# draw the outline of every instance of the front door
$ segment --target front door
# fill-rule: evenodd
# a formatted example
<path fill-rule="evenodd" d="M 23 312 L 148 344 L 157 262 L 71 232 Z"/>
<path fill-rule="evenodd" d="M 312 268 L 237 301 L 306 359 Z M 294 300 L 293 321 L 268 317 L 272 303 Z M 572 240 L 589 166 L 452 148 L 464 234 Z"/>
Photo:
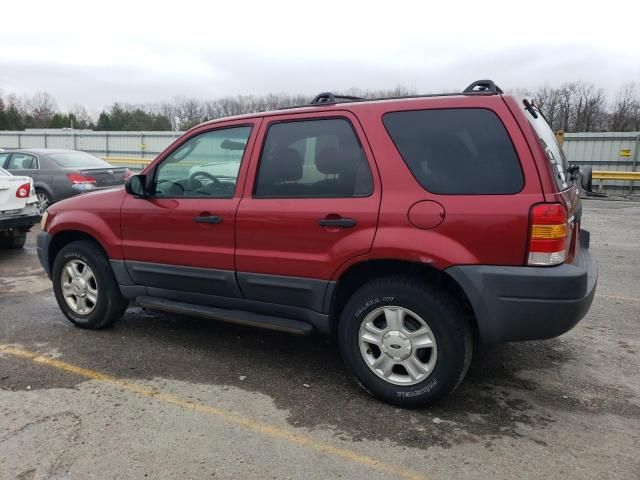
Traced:
<path fill-rule="evenodd" d="M 334 273 L 352 257 L 367 253 L 372 245 L 377 224 L 381 190 L 374 162 L 357 120 L 349 112 L 333 112 L 325 114 L 298 114 L 272 117 L 264 121 L 260 137 L 261 149 L 257 148 L 251 171 L 237 215 L 236 270 L 242 292 L 248 299 L 303 307 L 322 312 L 326 288 Z"/>
<path fill-rule="evenodd" d="M 243 159 L 249 155 L 258 124 L 253 120 L 216 126 L 203 126 L 145 170 L 152 193 L 149 198 L 137 198 L 127 193 L 121 209 L 123 250 L 126 266 L 135 283 L 166 290 L 234 297 L 240 296 L 234 272 L 235 216 L 246 172 Z"/>

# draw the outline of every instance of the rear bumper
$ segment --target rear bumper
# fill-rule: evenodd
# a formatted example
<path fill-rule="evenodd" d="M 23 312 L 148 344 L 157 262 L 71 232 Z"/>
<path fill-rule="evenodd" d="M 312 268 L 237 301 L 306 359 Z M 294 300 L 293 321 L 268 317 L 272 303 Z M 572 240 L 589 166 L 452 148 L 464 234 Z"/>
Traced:
<path fill-rule="evenodd" d="M 52 237 L 47 231 L 42 231 L 38 233 L 36 241 L 36 247 L 38 258 L 43 268 L 47 274 L 50 279 L 51 277 L 51 267 L 49 259 L 49 248 Z"/>
<path fill-rule="evenodd" d="M 466 293 L 474 309 L 481 341 L 485 343 L 497 343 L 515 341 L 544 339 L 559 336 L 574 327 L 584 316 L 590 308 L 596 288 L 597 280 L 597 263 L 588 250 L 588 232 L 581 231 L 584 245 L 578 251 L 573 263 L 550 267 L 463 266 L 451 267 L 445 271 L 457 281 Z"/>
<path fill-rule="evenodd" d="M 30 229 L 34 225 L 40 222 L 42 216 L 36 215 L 18 215 L 20 216 L 15 216 L 3 218 L 0 218 L 0 230 L 11 229 Z"/>

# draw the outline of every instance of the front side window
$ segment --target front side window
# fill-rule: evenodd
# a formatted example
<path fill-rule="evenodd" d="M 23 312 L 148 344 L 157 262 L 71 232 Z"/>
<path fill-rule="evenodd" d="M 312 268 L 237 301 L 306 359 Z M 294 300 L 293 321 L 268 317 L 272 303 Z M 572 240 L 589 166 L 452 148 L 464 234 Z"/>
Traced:
<path fill-rule="evenodd" d="M 524 180 L 519 160 L 508 133 L 494 112 L 484 109 L 463 108 L 459 109 L 440 109 L 394 112 L 385 114 L 383 120 L 385 127 L 409 169 L 423 188 L 435 194 L 515 194 L 523 188 Z"/>
<path fill-rule="evenodd" d="M 233 197 L 242 159 L 251 130 L 251 126 L 241 126 L 212 131 L 201 134 L 188 140 L 167 157 L 157 169 L 154 184 L 154 195 L 158 197 L 198 197 L 229 198 Z"/>
<path fill-rule="evenodd" d="M 373 182 L 370 169 L 362 148 L 350 123 L 344 119 L 320 119 L 315 120 L 274 123 L 269 127 L 261 155 L 258 176 L 253 196 L 260 198 L 304 198 L 359 197 L 371 195 L 373 188 Z"/>
<path fill-rule="evenodd" d="M 11 158 L 8 164 L 7 169 L 12 170 L 33 170 L 38 169 L 38 165 L 36 157 L 26 154 L 18 153 L 14 153 Z"/>

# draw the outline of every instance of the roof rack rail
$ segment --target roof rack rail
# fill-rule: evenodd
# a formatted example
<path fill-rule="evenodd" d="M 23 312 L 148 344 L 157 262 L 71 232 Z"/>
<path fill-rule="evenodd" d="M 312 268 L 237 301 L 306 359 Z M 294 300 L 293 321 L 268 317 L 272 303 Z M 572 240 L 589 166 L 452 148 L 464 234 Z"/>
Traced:
<path fill-rule="evenodd" d="M 311 101 L 310 105 L 318 105 L 333 104 L 337 103 L 337 99 L 341 99 L 353 101 L 364 100 L 363 97 L 343 95 L 337 95 L 330 92 L 324 92 L 319 94 Z"/>
<path fill-rule="evenodd" d="M 482 80 L 475 81 L 465 88 L 463 91 L 464 94 L 479 93 L 502 94 L 504 92 L 491 80 L 486 79 Z"/>

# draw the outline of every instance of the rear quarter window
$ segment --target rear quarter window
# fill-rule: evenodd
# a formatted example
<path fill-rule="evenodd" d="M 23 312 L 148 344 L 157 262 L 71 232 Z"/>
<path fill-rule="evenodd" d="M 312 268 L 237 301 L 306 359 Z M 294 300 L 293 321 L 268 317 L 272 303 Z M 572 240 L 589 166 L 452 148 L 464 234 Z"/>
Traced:
<path fill-rule="evenodd" d="M 435 109 L 386 113 L 382 118 L 386 129 L 410 171 L 423 188 L 435 194 L 515 194 L 523 189 L 524 180 L 519 160 L 507 131 L 495 113 L 485 109 Z"/>

